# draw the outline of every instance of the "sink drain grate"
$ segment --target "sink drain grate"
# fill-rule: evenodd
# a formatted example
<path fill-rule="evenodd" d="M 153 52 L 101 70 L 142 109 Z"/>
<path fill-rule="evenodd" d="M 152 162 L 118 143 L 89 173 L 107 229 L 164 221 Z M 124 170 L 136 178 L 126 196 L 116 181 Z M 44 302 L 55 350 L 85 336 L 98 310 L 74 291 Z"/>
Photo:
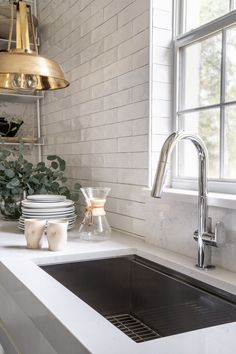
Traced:
<path fill-rule="evenodd" d="M 156 339 L 160 337 L 160 335 L 149 327 L 136 318 L 129 314 L 119 314 L 121 315 L 106 316 L 106 320 L 107 319 L 114 325 L 128 336 L 133 340 L 138 343 L 151 340 Z"/>

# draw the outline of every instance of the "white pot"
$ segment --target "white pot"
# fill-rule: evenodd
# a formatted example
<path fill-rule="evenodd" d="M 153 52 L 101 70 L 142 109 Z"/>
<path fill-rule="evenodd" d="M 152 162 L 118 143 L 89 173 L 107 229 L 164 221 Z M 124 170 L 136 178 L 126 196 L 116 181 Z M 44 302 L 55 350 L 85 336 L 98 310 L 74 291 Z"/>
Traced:
<path fill-rule="evenodd" d="M 27 244 L 27 248 L 33 249 L 37 249 L 42 248 L 42 242 L 43 242 L 42 238 L 44 234 L 46 224 L 46 220 L 30 219 L 25 219 L 25 232 L 24 232 Z"/>
<path fill-rule="evenodd" d="M 67 235 L 68 221 L 64 220 L 50 220 L 52 221 L 48 221 L 47 228 L 47 234 L 49 249 L 51 251 L 61 251 L 65 249 L 67 244 Z"/>

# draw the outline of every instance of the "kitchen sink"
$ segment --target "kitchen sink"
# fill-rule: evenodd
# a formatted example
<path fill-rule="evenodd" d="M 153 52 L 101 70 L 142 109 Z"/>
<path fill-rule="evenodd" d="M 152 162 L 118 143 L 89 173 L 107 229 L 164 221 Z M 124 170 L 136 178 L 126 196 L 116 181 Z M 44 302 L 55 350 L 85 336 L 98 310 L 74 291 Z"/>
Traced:
<path fill-rule="evenodd" d="M 189 277 L 165 267 L 135 255 L 97 260 L 51 265 L 40 267 L 75 294 L 136 342 L 140 342 L 222 324 L 236 321 L 236 296 Z"/>

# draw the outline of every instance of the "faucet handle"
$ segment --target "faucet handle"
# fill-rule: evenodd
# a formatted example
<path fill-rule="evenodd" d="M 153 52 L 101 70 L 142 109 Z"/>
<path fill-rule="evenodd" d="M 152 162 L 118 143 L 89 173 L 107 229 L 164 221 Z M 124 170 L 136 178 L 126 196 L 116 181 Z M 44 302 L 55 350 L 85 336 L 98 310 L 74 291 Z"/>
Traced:
<path fill-rule="evenodd" d="M 216 245 L 217 247 L 222 246 L 225 242 L 225 230 L 224 223 L 222 222 L 217 222 L 215 226 L 215 239 Z"/>
<path fill-rule="evenodd" d="M 215 247 L 219 247 L 223 245 L 225 242 L 225 230 L 223 222 L 218 222 L 216 223 L 214 232 L 211 231 L 211 218 L 208 218 L 208 223 L 207 228 L 208 226 L 208 231 L 203 233 L 202 238 L 202 239 L 206 246 L 207 245 Z M 194 238 L 197 242 L 199 236 L 198 234 L 198 230 L 197 229 L 194 233 Z"/>
<path fill-rule="evenodd" d="M 207 232 L 212 233 L 212 218 L 208 216 L 207 219 L 207 226 L 206 224 L 207 228 Z"/>

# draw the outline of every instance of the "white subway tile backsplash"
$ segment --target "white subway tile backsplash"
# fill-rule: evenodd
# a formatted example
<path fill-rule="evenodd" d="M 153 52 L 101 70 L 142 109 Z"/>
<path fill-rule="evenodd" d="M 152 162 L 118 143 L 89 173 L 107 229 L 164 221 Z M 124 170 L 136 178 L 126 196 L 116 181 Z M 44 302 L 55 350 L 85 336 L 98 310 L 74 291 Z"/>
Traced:
<path fill-rule="evenodd" d="M 117 107 L 124 106 L 132 102 L 132 91 L 131 89 L 127 89 L 113 94 L 108 96 L 104 97 L 104 110 L 109 109 Z"/>
<path fill-rule="evenodd" d="M 88 75 L 90 73 L 90 69 L 91 63 L 89 62 L 87 62 L 83 64 L 78 66 L 72 70 L 70 75 L 71 77 L 71 81 L 76 81 L 74 80 L 80 79 L 84 76 Z"/>
<path fill-rule="evenodd" d="M 135 86 L 132 88 L 133 96 L 133 102 L 136 102 L 144 100 L 148 100 L 149 98 L 149 84 L 148 82 L 137 86 Z"/>
<path fill-rule="evenodd" d="M 153 70 L 153 82 L 161 82 L 172 83 L 172 67 L 167 65 L 163 65 L 153 64 L 152 68 Z"/>
<path fill-rule="evenodd" d="M 166 100 L 156 99 L 158 100 L 152 100 L 152 116 L 155 117 L 171 117 L 171 102 Z"/>
<path fill-rule="evenodd" d="M 129 56 L 125 58 L 105 67 L 104 70 L 104 79 L 105 81 L 123 74 L 132 70 L 132 56 Z"/>
<path fill-rule="evenodd" d="M 157 118 L 153 117 L 152 122 L 152 132 L 154 135 L 159 134 L 169 134 L 170 130 L 171 132 L 172 124 L 172 120 L 169 118 L 163 118 L 159 117 Z"/>
<path fill-rule="evenodd" d="M 143 211 L 144 203 L 139 203 L 127 200 L 125 200 L 114 198 L 109 198 L 107 202 L 106 207 L 109 212 L 116 213 L 116 214 L 129 216 L 135 218 L 143 219 L 144 218 Z"/>
<path fill-rule="evenodd" d="M 115 62 L 117 59 L 117 48 L 114 48 L 100 55 L 96 58 L 91 61 L 91 71 L 95 71 L 108 65 Z"/>
<path fill-rule="evenodd" d="M 90 126 L 98 126 L 102 125 L 106 126 L 107 124 L 114 123 L 117 121 L 117 116 L 118 114 L 117 109 L 110 109 L 112 110 L 108 110 L 92 114 L 91 113 L 90 120 Z"/>
<path fill-rule="evenodd" d="M 121 183 L 132 184 L 142 186 L 146 186 L 147 183 L 148 173 L 147 169 L 118 169 L 118 182 Z"/>
<path fill-rule="evenodd" d="M 146 99 L 145 101 L 143 101 L 135 103 L 121 107 L 118 108 L 117 115 L 117 119 L 118 121 L 122 121 L 140 118 L 147 116 L 148 116 L 149 112 L 149 103 Z"/>
<path fill-rule="evenodd" d="M 159 100 L 158 99 L 162 100 L 166 100 L 170 101 L 172 98 L 172 85 L 168 83 L 158 82 L 153 82 L 153 84 L 152 95 L 153 99 Z"/>
<path fill-rule="evenodd" d="M 173 61 L 172 57 L 172 53 L 171 49 L 162 47 L 154 46 L 153 47 L 153 63 L 156 64 L 166 65 L 170 65 L 174 64 L 171 62 Z"/>
<path fill-rule="evenodd" d="M 162 134 L 154 135 L 153 133 L 152 142 L 152 151 L 156 152 L 160 152 L 164 142 L 165 142 L 165 141 L 167 137 L 166 135 L 160 135 Z"/>
<path fill-rule="evenodd" d="M 147 152 L 136 152 L 134 153 L 124 153 L 108 154 L 104 155 L 104 160 L 103 162 L 105 167 L 124 168 L 131 168 L 129 169 L 136 168 L 148 168 Z"/>
<path fill-rule="evenodd" d="M 133 54 L 132 57 L 133 69 L 144 66 L 149 64 L 149 47 L 145 47 L 147 48 L 142 49 L 139 51 Z"/>
<path fill-rule="evenodd" d="M 164 29 L 172 30 L 172 12 L 154 8 L 153 13 L 153 26 L 156 27 Z"/>
<path fill-rule="evenodd" d="M 112 183 L 112 184 L 107 183 L 106 185 L 103 183 L 100 182 L 96 184 L 99 186 L 106 186 L 111 188 L 111 190 L 109 194 L 112 197 L 123 199 L 128 200 L 126 199 L 133 201 L 142 202 L 143 200 L 143 195 L 142 188 L 140 188 L 140 186 L 131 185 L 127 184 L 121 184 L 115 183 L 117 184 Z"/>
<path fill-rule="evenodd" d="M 153 29 L 153 45 L 162 47 L 171 48 L 172 44 L 172 32 L 171 30 L 156 28 L 155 26 Z"/>
<path fill-rule="evenodd" d="M 125 74 L 118 77 L 118 88 L 119 90 L 123 90 L 128 88 L 131 87 L 136 86 L 143 83 L 148 82 L 149 78 L 149 70 L 148 66 L 145 66 L 138 69 L 134 70 L 133 70 Z"/>
<path fill-rule="evenodd" d="M 138 234 L 138 224 L 141 228 L 143 206 L 142 187 L 147 184 L 148 176 L 149 83 L 149 2 L 141 0 L 86 0 L 67 2 L 59 0 L 56 8 L 49 0 L 46 5 L 40 4 L 43 27 L 42 34 L 44 40 L 42 44 L 42 53 L 54 58 L 61 63 L 71 84 L 69 88 L 60 92 L 48 92 L 42 107 L 43 119 L 43 133 L 47 145 L 43 149 L 44 156 L 49 153 L 57 153 L 66 159 L 70 181 L 79 179 L 82 185 L 94 185 L 107 186 L 112 188 L 107 206 L 110 225 L 125 231 Z"/>
<path fill-rule="evenodd" d="M 170 11 L 171 13 L 172 9 L 172 5 L 173 1 L 171 0 L 153 0 L 152 2 L 153 8 L 155 8 L 163 10 Z"/>
<path fill-rule="evenodd" d="M 105 21 L 113 16 L 117 14 L 123 9 L 127 7 L 133 0 L 122 0 L 116 1 L 118 0 L 113 0 L 113 1 L 109 3 L 105 8 L 104 6 L 104 19 Z"/>
<path fill-rule="evenodd" d="M 104 104 L 103 98 L 97 98 L 99 99 L 94 99 L 94 100 L 83 103 L 82 102 L 79 106 L 79 112 L 81 115 L 85 115 L 96 112 L 101 112 L 99 111 L 103 110 Z"/>
<path fill-rule="evenodd" d="M 93 16 L 89 17 L 89 19 L 85 22 L 81 24 L 80 29 L 81 37 L 82 37 L 93 30 L 94 29 L 103 23 L 103 9 L 100 9 L 100 11 L 96 12 Z"/>
<path fill-rule="evenodd" d="M 107 217 L 112 227 L 139 236 L 145 236 L 147 241 L 183 254 L 195 256 L 196 246 L 190 236 L 195 228 L 197 218 L 195 205 L 157 200 L 149 197 L 144 198 L 142 190 L 148 184 L 149 140 L 152 141 L 152 157 L 150 173 L 154 173 L 162 145 L 172 129 L 172 100 L 171 89 L 173 68 L 171 39 L 172 13 L 172 0 L 153 0 L 153 50 L 150 50 L 149 29 L 150 0 L 53 0 L 39 0 L 42 41 L 41 52 L 62 64 L 71 83 L 71 87 L 60 92 L 47 92 L 42 105 L 42 132 L 45 138 L 46 144 L 43 148 L 43 156 L 50 154 L 58 154 L 67 160 L 70 183 L 78 179 L 83 186 L 106 186 L 111 188 L 107 206 Z M 216 264 L 235 271 L 235 212 L 218 208 L 210 208 L 209 214 L 227 224 L 227 236 L 226 245 L 214 251 L 213 255 Z M 154 98 L 149 113 L 149 84 Z M 152 116 L 152 138 L 148 138 L 149 126 L 149 116 Z M 149 67 L 152 72 L 152 81 L 149 82 Z M 149 59 L 149 50 L 153 56 Z M 176 231 L 181 230 L 176 238 Z M 183 226 L 183 220 L 187 221 Z"/>
<path fill-rule="evenodd" d="M 119 230 L 131 233 L 132 235 L 133 231 L 133 225 L 134 219 L 130 217 L 122 215 L 120 215 L 116 213 L 112 213 L 108 211 L 107 214 L 108 219 L 111 226 L 116 229 Z"/>
<path fill-rule="evenodd" d="M 92 174 L 92 180 L 104 182 L 108 182 L 113 183 L 118 182 L 118 172 L 116 169 L 112 168 L 91 168 Z"/>
<path fill-rule="evenodd" d="M 79 91 L 79 92 L 72 95 L 71 97 L 71 101 L 72 105 L 77 105 L 81 103 L 89 101 L 91 98 L 95 98 L 97 97 L 92 97 L 92 94 L 91 89 L 84 89 L 86 90 Z"/>
<path fill-rule="evenodd" d="M 91 16 L 92 16 L 96 13 L 102 9 L 103 12 L 104 10 L 104 8 L 113 1 L 111 0 L 94 0 L 91 4 L 90 6 L 91 10 Z"/>
<path fill-rule="evenodd" d="M 132 121 L 132 131 L 133 135 L 135 135 L 148 134 L 149 124 L 149 117 L 144 117 L 146 118 L 139 119 Z"/>
<path fill-rule="evenodd" d="M 109 35 L 106 35 L 105 39 L 104 37 L 104 49 L 105 51 L 111 48 L 115 47 L 121 43 L 125 41 L 132 36 L 132 32 L 133 28 L 132 23 L 129 23 L 115 31 Z"/>
<path fill-rule="evenodd" d="M 118 50 L 118 57 L 119 59 L 123 58 L 140 50 L 146 47 L 146 43 L 148 43 L 149 39 L 149 31 L 150 30 L 146 29 L 130 39 L 119 45 Z"/>
<path fill-rule="evenodd" d="M 97 57 L 99 55 L 103 53 L 104 49 L 104 44 L 103 40 L 101 40 L 97 42 L 85 49 L 80 53 L 80 62 L 81 64 L 85 62 L 87 62 L 92 59 Z"/>
<path fill-rule="evenodd" d="M 118 23 L 119 27 L 122 26 L 127 23 L 130 22 L 144 12 L 146 11 L 144 10 L 149 10 L 149 2 L 147 1 L 140 0 L 136 0 L 134 1 L 122 11 L 119 12 L 118 17 Z"/>
<path fill-rule="evenodd" d="M 144 30 L 148 28 L 149 28 L 150 22 L 150 13 L 148 10 L 146 11 L 133 20 L 133 34 L 135 35 Z"/>
<path fill-rule="evenodd" d="M 103 69 L 100 69 L 83 77 L 79 80 L 75 82 L 75 87 L 77 87 L 77 90 L 81 90 L 85 89 L 89 87 L 92 87 L 98 84 L 103 82 L 104 78 L 104 73 Z"/>
<path fill-rule="evenodd" d="M 102 24 L 95 29 L 91 32 L 91 42 L 94 43 L 105 37 L 114 32 L 117 28 L 117 19 L 116 17 L 112 17 L 112 18 Z"/>
<path fill-rule="evenodd" d="M 118 87 L 118 83 L 116 77 L 115 79 L 109 80 L 100 84 L 96 85 L 94 85 L 91 89 L 91 97 L 92 99 L 109 95 L 117 91 Z"/>
<path fill-rule="evenodd" d="M 148 138 L 147 135 L 140 135 L 142 136 L 124 137 L 118 138 L 118 151 L 121 152 L 128 152 L 147 151 L 148 144 L 147 143 Z"/>

